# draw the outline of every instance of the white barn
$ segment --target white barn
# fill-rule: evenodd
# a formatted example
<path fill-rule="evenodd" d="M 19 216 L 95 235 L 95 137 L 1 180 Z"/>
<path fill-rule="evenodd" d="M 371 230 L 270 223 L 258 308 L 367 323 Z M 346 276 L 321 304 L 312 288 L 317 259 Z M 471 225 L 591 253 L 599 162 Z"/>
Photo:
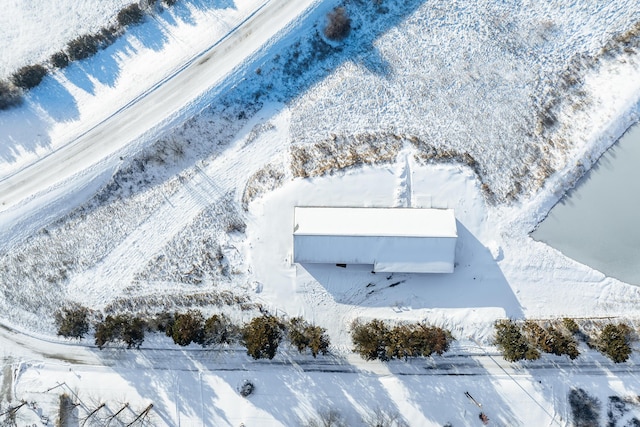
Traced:
<path fill-rule="evenodd" d="M 352 264 L 372 265 L 375 272 L 448 273 L 453 272 L 454 268 L 457 233 L 455 216 L 453 209 L 377 208 L 294 207 L 293 250 L 295 263 Z"/>

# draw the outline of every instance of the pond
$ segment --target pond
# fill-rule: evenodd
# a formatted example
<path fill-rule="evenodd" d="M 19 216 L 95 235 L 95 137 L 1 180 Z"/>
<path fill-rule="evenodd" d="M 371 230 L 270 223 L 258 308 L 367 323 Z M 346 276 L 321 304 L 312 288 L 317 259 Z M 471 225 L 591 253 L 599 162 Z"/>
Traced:
<path fill-rule="evenodd" d="M 631 284 L 640 285 L 640 226 L 639 222 L 640 202 L 640 125 L 636 124 L 629 129 L 619 141 L 615 143 L 560 201 L 551 210 L 546 219 L 542 221 L 532 235 L 534 239 L 544 242 L 557 249 L 567 256 L 600 271 L 606 275 Z"/>

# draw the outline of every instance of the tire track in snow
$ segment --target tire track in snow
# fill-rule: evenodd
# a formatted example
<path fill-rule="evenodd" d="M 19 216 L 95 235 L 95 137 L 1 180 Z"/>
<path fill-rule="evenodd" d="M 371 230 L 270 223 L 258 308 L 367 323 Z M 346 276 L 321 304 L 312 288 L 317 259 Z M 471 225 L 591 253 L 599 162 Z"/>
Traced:
<path fill-rule="evenodd" d="M 78 297 L 83 304 L 95 307 L 105 305 L 132 283 L 136 273 L 178 233 L 192 222 L 206 208 L 221 201 L 227 193 L 235 191 L 246 182 L 248 177 L 270 160 L 284 152 L 287 148 L 289 115 L 286 110 L 279 113 L 275 120 L 275 132 L 271 131 L 261 135 L 250 144 L 246 144 L 246 138 L 240 138 L 217 158 L 204 167 L 195 165 L 196 174 L 162 204 L 157 211 L 153 214 L 92 269 L 73 277 L 66 292 L 71 298 Z M 245 128 L 250 128 L 265 115 L 259 112 L 256 119 L 249 122 Z"/>

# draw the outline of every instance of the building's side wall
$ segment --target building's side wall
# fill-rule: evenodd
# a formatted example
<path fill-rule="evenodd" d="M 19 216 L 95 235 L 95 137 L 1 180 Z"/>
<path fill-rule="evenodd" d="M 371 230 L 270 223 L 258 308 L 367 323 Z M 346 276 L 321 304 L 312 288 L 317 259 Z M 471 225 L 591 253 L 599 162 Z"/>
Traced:
<path fill-rule="evenodd" d="M 336 236 L 314 235 L 294 235 L 294 263 L 360 264 L 375 265 L 379 271 L 433 272 L 440 273 L 453 271 L 456 238 L 436 238 L 385 236 Z"/>

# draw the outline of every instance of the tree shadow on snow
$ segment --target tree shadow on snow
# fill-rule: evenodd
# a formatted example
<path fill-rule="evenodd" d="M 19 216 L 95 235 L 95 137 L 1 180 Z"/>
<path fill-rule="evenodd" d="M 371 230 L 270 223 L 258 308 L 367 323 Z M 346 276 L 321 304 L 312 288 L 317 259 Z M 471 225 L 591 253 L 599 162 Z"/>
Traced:
<path fill-rule="evenodd" d="M 46 148 L 50 147 L 50 140 L 47 136 L 50 129 L 50 125 L 45 112 L 35 104 L 31 104 L 27 101 L 25 106 L 22 108 L 10 110 L 0 114 L 0 160 L 8 163 L 12 163 L 16 161 L 23 151 L 34 153 L 41 148 Z"/>
<path fill-rule="evenodd" d="M 492 254 L 463 224 L 457 221 L 458 237 L 456 248 L 456 265 L 453 273 L 447 274 L 373 273 L 370 266 L 348 266 L 344 268 L 335 265 L 317 264 L 305 264 L 298 268 L 298 276 L 305 274 L 304 270 L 334 298 L 337 303 L 371 307 L 394 306 L 396 310 L 427 308 L 476 308 L 499 307 L 504 309 L 506 316 L 516 318 L 523 318 L 522 308 Z"/>
<path fill-rule="evenodd" d="M 114 55 L 99 55 L 78 63 L 70 65 L 64 72 L 65 77 L 74 85 L 90 95 L 96 95 L 96 86 L 100 84 L 105 86 L 114 87 L 120 72 L 120 66 L 115 59 Z"/>
<path fill-rule="evenodd" d="M 179 2 L 172 6 L 169 13 L 162 14 L 162 19 L 170 25 L 176 25 L 176 19 L 191 25 L 195 25 L 195 19 L 193 16 L 193 8 L 202 11 L 232 9 L 236 9 L 234 0 L 217 0 L 213 1 L 201 0 L 188 0 L 190 1 Z"/>
<path fill-rule="evenodd" d="M 600 416 L 598 425 L 614 426 L 619 425 L 633 425 L 630 419 L 634 417 L 640 419 L 640 405 L 637 398 L 639 392 L 640 374 L 636 371 L 640 358 L 636 354 L 632 355 L 629 361 L 622 363 L 615 363 L 594 349 L 589 349 L 584 342 L 579 342 L 580 357 L 572 361 L 566 356 L 557 356 L 550 354 L 544 354 L 538 361 L 520 362 L 521 370 L 532 377 L 536 391 L 546 402 L 552 402 L 556 419 L 561 419 L 567 421 L 573 419 L 571 407 L 567 398 L 572 389 L 581 389 L 595 399 L 593 403 Z M 621 422 L 620 418 L 627 418 L 628 423 Z M 620 389 L 619 384 L 624 384 L 624 388 Z M 615 401 L 618 397 L 622 401 Z M 577 424 L 581 423 L 573 420 Z"/>
<path fill-rule="evenodd" d="M 492 381 L 491 374 L 480 362 L 468 356 L 452 356 L 411 359 L 407 361 L 364 362 L 353 365 L 344 359 L 330 356 L 320 356 L 316 359 L 295 356 L 295 367 L 278 364 L 282 352 L 272 361 L 259 361 L 244 365 L 248 370 L 243 375 L 250 377 L 256 388 L 256 392 L 247 398 L 250 403 L 268 413 L 284 425 L 306 425 L 311 421 L 321 421 L 321 414 L 333 411 L 338 412 L 346 425 L 372 425 L 371 418 L 377 412 L 401 417 L 410 425 L 482 425 L 479 418 L 480 412 L 485 412 L 497 425 L 525 425 L 507 401 L 505 392 Z M 223 371 L 216 373 L 232 384 L 238 381 L 238 372 Z M 475 401 L 467 396 L 464 392 L 468 392 Z"/>
<path fill-rule="evenodd" d="M 155 51 L 160 51 L 169 40 L 166 30 L 163 27 L 162 23 L 159 19 L 155 19 L 151 17 L 147 17 L 144 25 L 134 26 L 128 30 L 127 35 L 137 39 L 145 47 Z"/>
<path fill-rule="evenodd" d="M 149 349 L 139 350 L 116 348 L 109 348 L 102 350 L 95 350 L 97 356 L 104 359 L 104 364 L 110 366 L 118 375 L 129 383 L 143 399 L 154 404 L 152 413 L 156 420 L 160 419 L 161 423 L 151 423 L 155 425 L 181 425 L 181 420 L 192 419 L 206 420 L 213 425 L 229 425 L 226 415 L 213 403 L 222 397 L 202 378 L 203 367 L 199 358 L 206 351 L 186 351 L 177 347 L 173 349 Z"/>
<path fill-rule="evenodd" d="M 26 93 L 23 104 L 20 108 L 16 108 L 0 112 L 0 160 L 11 163 L 17 160 L 21 152 L 34 153 L 41 149 L 50 147 L 51 140 L 48 135 L 52 127 L 52 122 L 67 122 L 79 119 L 79 110 L 75 99 L 65 86 L 52 76 L 46 76 L 39 86 Z"/>
<path fill-rule="evenodd" d="M 56 122 L 65 122 L 79 119 L 79 111 L 74 97 L 58 80 L 52 77 L 48 77 L 43 80 L 40 86 L 32 90 L 29 94 L 27 102 L 32 102 L 40 106 L 48 114 L 49 118 Z"/>
<path fill-rule="evenodd" d="M 395 373 L 397 388 L 406 390 L 407 404 L 429 419 L 431 425 L 483 425 L 480 416 L 481 412 L 489 418 L 489 425 L 517 426 L 522 425 L 531 425 L 533 420 L 523 422 L 522 418 L 526 418 L 526 414 L 511 406 L 507 400 L 514 392 L 519 393 L 520 389 L 496 385 L 491 373 L 477 360 L 468 355 L 450 363 L 448 357 L 436 357 L 427 359 L 414 359 L 407 362 L 393 362 L 389 364 L 391 371 Z"/>
<path fill-rule="evenodd" d="M 286 426 L 308 425 L 309 421 L 318 419 L 320 414 L 332 411 L 338 412 L 347 425 L 361 425 L 361 417 L 356 414 L 360 408 L 373 414 L 375 409 L 383 407 L 389 412 L 399 412 L 388 393 L 381 385 L 377 377 L 355 370 L 351 372 L 336 372 L 317 370 L 306 371 L 304 365 L 298 365 L 299 369 L 288 367 L 282 367 L 266 374 L 259 371 L 252 372 L 256 386 L 256 394 L 248 398 L 252 404 L 273 416 L 277 421 Z M 227 373 L 221 372 L 221 376 L 225 377 Z"/>

